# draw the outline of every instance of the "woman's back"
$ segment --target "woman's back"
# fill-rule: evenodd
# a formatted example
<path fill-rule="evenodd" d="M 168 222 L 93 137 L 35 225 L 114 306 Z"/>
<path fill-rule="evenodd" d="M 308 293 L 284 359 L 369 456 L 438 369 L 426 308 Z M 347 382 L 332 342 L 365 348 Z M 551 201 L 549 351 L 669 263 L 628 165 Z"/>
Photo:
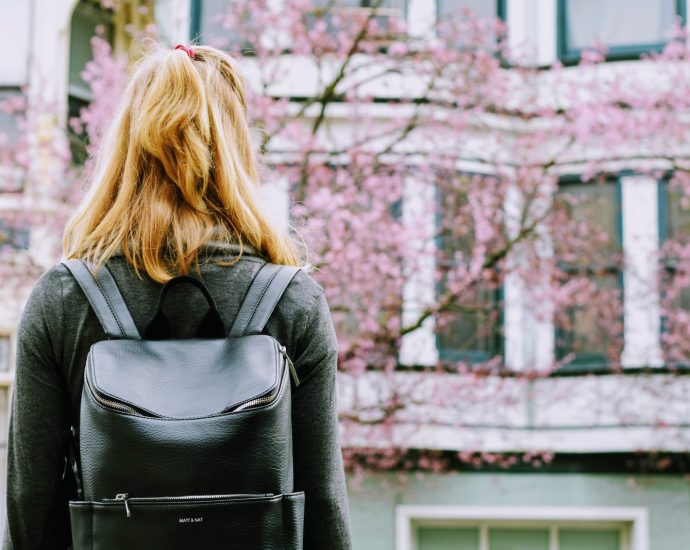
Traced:
<path fill-rule="evenodd" d="M 103 330 L 81 289 L 65 267 L 59 264 L 42 277 L 29 298 L 21 324 L 17 355 L 17 397 L 13 406 L 8 463 L 8 528 L 5 534 L 5 548 L 65 548 L 69 522 L 65 515 L 67 498 L 74 485 L 70 470 L 62 483 L 70 422 L 77 427 L 86 358 L 91 345 L 106 338 Z M 337 364 L 337 340 L 323 289 L 302 269 L 291 281 L 270 318 L 264 331 L 285 345 L 298 373 L 300 385 L 293 389 L 292 412 L 295 490 L 305 490 L 305 549 L 350 548 L 349 513 L 340 446 L 338 441 L 335 390 L 335 375 Z M 201 278 L 213 296 L 226 328 L 231 325 L 254 276 L 266 260 L 252 248 L 245 247 L 241 259 L 231 266 L 215 264 L 216 260 L 231 261 L 237 257 L 238 247 L 231 244 L 210 244 L 203 249 L 200 265 Z M 161 285 L 146 277 L 140 279 L 122 256 L 114 256 L 107 263 L 140 332 L 154 311 Z M 173 289 L 166 311 L 174 333 L 182 338 L 192 336 L 195 323 L 205 312 L 206 304 L 201 295 L 190 288 Z"/>

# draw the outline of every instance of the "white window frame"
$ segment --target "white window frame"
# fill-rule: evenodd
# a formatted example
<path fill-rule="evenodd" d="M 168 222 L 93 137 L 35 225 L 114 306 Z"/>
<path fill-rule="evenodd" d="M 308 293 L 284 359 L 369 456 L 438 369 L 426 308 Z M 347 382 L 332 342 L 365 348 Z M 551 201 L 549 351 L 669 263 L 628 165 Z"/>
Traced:
<path fill-rule="evenodd" d="M 531 506 L 509 507 L 476 506 L 413 505 L 396 506 L 396 535 L 395 550 L 418 550 L 416 531 L 419 526 L 428 525 L 469 525 L 480 528 L 480 550 L 488 550 L 488 528 L 499 526 L 533 526 L 540 527 L 551 526 L 550 550 L 558 550 L 557 533 L 557 526 L 573 528 L 610 527 L 622 527 L 621 550 L 649 550 L 650 544 L 648 510 L 642 507 L 587 507 Z"/>
<path fill-rule="evenodd" d="M 655 177 L 636 175 L 620 175 L 622 198 L 622 244 L 625 257 L 624 280 L 624 347 L 621 357 L 622 367 L 662 367 L 664 363 L 661 345 L 661 325 L 660 292 L 658 281 L 658 266 L 656 260 L 660 246 L 659 231 L 658 182 Z"/>
<path fill-rule="evenodd" d="M 0 64 L 0 86 L 4 87 L 25 86 L 28 80 L 28 67 L 30 47 L 32 2 L 28 1 L 21 1 L 17 2 L 2 2 L 2 22 L 0 22 L 0 30 L 6 43 L 11 43 L 12 47 L 3 58 L 2 64 Z"/>
<path fill-rule="evenodd" d="M 506 20 L 508 27 L 508 42 L 511 49 L 520 54 L 520 62 L 537 66 L 547 65 L 555 61 L 557 56 L 556 47 L 557 32 L 556 11 L 556 0 L 506 0 Z"/>
<path fill-rule="evenodd" d="M 422 219 L 424 235 L 412 243 L 412 247 L 424 254 L 425 262 L 403 283 L 402 324 L 407 326 L 414 322 L 425 308 L 435 303 L 435 282 L 434 275 L 436 268 L 435 260 L 430 253 L 436 245 L 430 238 L 435 229 L 435 214 L 433 209 L 435 190 L 435 186 L 416 179 L 414 174 L 409 174 L 405 178 L 402 201 L 402 222 L 411 228 Z M 413 365 L 434 366 L 439 358 L 435 332 L 435 319 L 431 316 L 426 318 L 418 329 L 403 336 L 399 352 L 399 362 L 404 365 Z M 415 261 L 416 257 L 409 260 Z"/>

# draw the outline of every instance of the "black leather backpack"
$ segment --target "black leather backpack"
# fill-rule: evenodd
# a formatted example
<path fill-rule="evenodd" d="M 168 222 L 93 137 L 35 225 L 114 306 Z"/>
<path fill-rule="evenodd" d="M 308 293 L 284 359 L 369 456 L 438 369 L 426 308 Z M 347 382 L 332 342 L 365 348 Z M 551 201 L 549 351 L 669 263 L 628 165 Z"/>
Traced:
<path fill-rule="evenodd" d="M 64 262 L 80 285 L 109 338 L 93 345 L 88 355 L 81 401 L 79 430 L 72 429 L 72 465 L 77 483 L 78 500 L 68 502 L 74 550 L 201 549 L 302 550 L 305 492 L 293 492 L 293 479 L 290 378 L 300 384 L 283 344 L 261 332 L 284 291 L 299 268 L 265 263 L 256 276 L 227 335 L 213 298 L 199 279 L 180 276 L 163 285 L 155 312 L 141 338 L 107 265 L 96 276 L 85 262 L 74 260 Z M 169 339 L 170 328 L 162 308 L 169 289 L 180 284 L 192 284 L 202 292 L 210 306 L 193 339 Z"/>

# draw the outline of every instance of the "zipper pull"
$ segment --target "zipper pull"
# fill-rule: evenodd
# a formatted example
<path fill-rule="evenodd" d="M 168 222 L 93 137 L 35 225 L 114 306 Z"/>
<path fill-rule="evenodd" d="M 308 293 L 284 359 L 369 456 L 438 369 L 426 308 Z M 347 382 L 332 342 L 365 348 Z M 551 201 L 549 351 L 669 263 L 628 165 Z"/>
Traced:
<path fill-rule="evenodd" d="M 125 509 L 126 511 L 126 515 L 127 517 L 131 517 L 131 513 L 128 502 L 129 497 L 128 493 L 121 493 L 123 494 L 118 494 L 115 496 L 115 500 L 122 501 L 124 502 Z"/>
<path fill-rule="evenodd" d="M 280 343 L 279 348 L 281 352 L 287 360 L 291 375 L 296 388 L 300 383 L 295 367 L 287 353 L 286 347 Z"/>

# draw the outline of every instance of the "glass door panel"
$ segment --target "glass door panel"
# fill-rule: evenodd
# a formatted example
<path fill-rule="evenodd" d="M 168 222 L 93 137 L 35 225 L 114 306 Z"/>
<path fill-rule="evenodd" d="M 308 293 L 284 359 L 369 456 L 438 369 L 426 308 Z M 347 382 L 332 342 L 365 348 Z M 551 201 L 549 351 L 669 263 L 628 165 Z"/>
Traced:
<path fill-rule="evenodd" d="M 560 542 L 559 547 L 560 550 L 619 550 L 620 546 L 620 534 L 619 530 L 599 530 L 561 529 L 559 535 Z"/>
<path fill-rule="evenodd" d="M 420 527 L 417 532 L 418 538 L 418 550 L 479 550 L 479 532 L 477 528 L 430 527 Z"/>
<path fill-rule="evenodd" d="M 491 528 L 489 531 L 489 550 L 549 550 L 549 533 L 547 529 L 496 528 Z"/>

